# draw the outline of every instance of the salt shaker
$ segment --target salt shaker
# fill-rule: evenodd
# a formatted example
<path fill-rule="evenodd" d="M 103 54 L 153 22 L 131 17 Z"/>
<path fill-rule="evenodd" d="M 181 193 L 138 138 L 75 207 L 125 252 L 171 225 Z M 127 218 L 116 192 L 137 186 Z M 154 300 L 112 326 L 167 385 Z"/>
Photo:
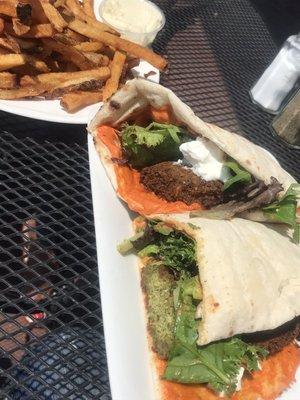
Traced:
<path fill-rule="evenodd" d="M 259 105 L 266 110 L 275 114 L 279 111 L 283 101 L 293 88 L 300 76 L 300 33 L 297 35 L 290 36 L 286 41 L 278 54 L 251 90 L 250 95 L 254 103 Z"/>

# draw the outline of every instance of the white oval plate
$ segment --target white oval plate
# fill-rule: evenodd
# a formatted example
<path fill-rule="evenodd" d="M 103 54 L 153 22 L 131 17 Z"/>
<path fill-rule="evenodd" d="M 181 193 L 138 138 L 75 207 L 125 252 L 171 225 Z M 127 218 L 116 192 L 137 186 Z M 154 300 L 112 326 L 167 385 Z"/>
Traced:
<path fill-rule="evenodd" d="M 60 105 L 60 100 L 47 100 L 37 99 L 35 100 L 0 100 L 0 110 L 14 114 L 31 118 L 53 122 L 73 124 L 86 124 L 101 106 L 101 102 L 87 107 L 73 114 L 67 113 Z M 139 65 L 132 70 L 134 76 L 139 76 L 144 77 L 144 75 L 151 71 L 156 72 L 147 79 L 157 83 L 159 82 L 159 70 L 155 68 L 145 61 L 141 61 Z M 103 0 L 94 0 L 94 5 L 96 17 L 100 20 L 99 13 L 99 6 Z"/>
<path fill-rule="evenodd" d="M 140 283 L 140 278 L 135 257 L 131 255 L 126 257 L 121 256 L 116 249 L 117 244 L 125 238 L 133 234 L 131 220 L 127 210 L 123 203 L 118 199 L 97 153 L 91 135 L 88 135 L 88 146 L 96 239 L 102 310 L 109 375 L 111 391 L 113 400 L 158 400 L 157 389 L 157 376 L 152 362 L 147 340 L 146 318 L 144 314 L 143 299 Z M 277 400 L 300 400 L 300 368 L 299 368 L 293 385 L 285 391 Z"/>

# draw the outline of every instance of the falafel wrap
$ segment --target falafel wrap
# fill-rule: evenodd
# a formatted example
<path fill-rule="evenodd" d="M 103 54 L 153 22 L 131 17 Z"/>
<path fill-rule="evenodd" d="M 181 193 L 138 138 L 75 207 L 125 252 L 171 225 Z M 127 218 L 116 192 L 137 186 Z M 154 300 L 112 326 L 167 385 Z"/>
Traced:
<path fill-rule="evenodd" d="M 143 215 L 150 215 L 154 213 L 179 213 L 189 211 L 209 218 L 229 219 L 236 215 L 253 220 L 287 223 L 295 230 L 297 203 L 300 189 L 293 177 L 281 167 L 275 158 L 265 150 L 243 137 L 203 121 L 171 91 L 158 84 L 141 79 L 133 79 L 117 92 L 100 110 L 89 124 L 88 129 L 93 136 L 95 145 L 108 175 L 119 197 L 127 203 L 129 208 Z"/>
<path fill-rule="evenodd" d="M 151 346 L 159 367 L 160 383 L 162 390 L 159 400 L 196 399 L 215 399 L 219 395 L 241 400 L 256 399 L 267 400 L 274 399 L 293 381 L 296 370 L 300 363 L 300 352 L 294 342 L 300 332 L 300 247 L 284 237 L 274 229 L 264 224 L 242 219 L 216 221 L 211 219 L 197 218 L 191 223 L 188 214 L 155 215 L 148 219 L 139 216 L 134 222 L 135 235 L 121 243 L 118 248 L 121 253 L 134 252 L 140 257 L 142 288 L 144 292 Z M 277 372 L 268 377 L 270 368 Z M 218 394 L 213 396 L 208 388 Z M 289 377 L 286 381 L 283 376 Z"/>

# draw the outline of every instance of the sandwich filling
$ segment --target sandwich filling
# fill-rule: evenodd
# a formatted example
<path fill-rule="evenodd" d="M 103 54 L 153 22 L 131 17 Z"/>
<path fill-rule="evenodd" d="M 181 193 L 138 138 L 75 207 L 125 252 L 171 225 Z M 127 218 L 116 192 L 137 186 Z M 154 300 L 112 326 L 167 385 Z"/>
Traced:
<path fill-rule="evenodd" d="M 293 341 L 299 333 L 299 325 L 294 323 L 286 328 L 274 334 L 265 334 L 260 340 L 260 335 L 242 335 L 215 342 L 202 346 L 197 345 L 198 332 L 197 328 L 202 317 L 201 307 L 202 297 L 202 291 L 196 259 L 194 240 L 183 232 L 175 230 L 162 222 L 148 221 L 140 216 L 135 222 L 136 232 L 135 236 L 123 242 L 117 248 L 123 254 L 132 251 L 136 251 L 142 261 L 142 286 L 145 296 L 148 318 L 148 326 L 151 337 L 153 350 L 157 353 L 158 357 L 167 361 L 163 376 L 165 380 L 188 384 L 206 384 L 212 389 L 219 393 L 230 395 L 239 389 L 242 376 L 246 373 L 251 373 L 260 368 L 260 361 L 270 354 L 274 354 Z"/>
<path fill-rule="evenodd" d="M 271 177 L 269 185 L 257 179 L 233 159 L 226 154 L 214 143 L 203 137 L 197 137 L 185 128 L 168 122 L 162 122 L 157 111 L 141 121 L 126 123 L 117 130 L 101 125 L 98 131 L 98 137 L 109 148 L 112 155 L 111 159 L 118 177 L 118 191 L 134 211 L 144 214 L 193 211 L 193 216 L 203 215 L 208 218 L 229 219 L 236 215 L 241 215 L 250 210 L 260 210 L 268 221 L 285 223 L 292 227 L 295 241 L 299 241 L 299 225 L 296 218 L 297 204 L 300 194 L 300 185 L 292 184 L 283 197 L 279 201 L 278 196 L 283 190 L 281 183 L 275 178 Z M 107 131 L 111 129 L 111 140 L 107 140 Z M 167 121 L 173 118 L 167 115 Z"/>

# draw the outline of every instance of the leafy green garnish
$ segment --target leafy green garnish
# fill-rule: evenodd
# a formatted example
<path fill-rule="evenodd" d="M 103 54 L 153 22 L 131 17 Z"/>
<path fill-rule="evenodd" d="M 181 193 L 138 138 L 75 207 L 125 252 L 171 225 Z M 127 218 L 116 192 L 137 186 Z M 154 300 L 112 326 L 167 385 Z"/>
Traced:
<path fill-rule="evenodd" d="M 290 185 L 288 189 L 281 199 L 269 205 L 262 208 L 263 212 L 270 222 L 271 221 L 285 223 L 293 228 L 293 240 L 298 244 L 300 240 L 300 227 L 297 221 L 297 202 L 300 198 L 300 184 L 295 183 Z"/>
<path fill-rule="evenodd" d="M 191 280 L 180 282 L 177 288 L 174 292 L 174 301 L 176 316 L 174 332 L 174 343 L 170 353 L 168 363 L 163 376 L 165 379 L 182 383 L 194 384 L 199 383 L 206 383 L 213 389 L 219 392 L 224 392 L 229 395 L 233 393 L 236 389 L 238 374 L 241 367 L 243 367 L 250 372 L 259 368 L 259 359 L 267 355 L 267 351 L 259 347 L 247 344 L 238 338 L 234 338 L 200 347 L 196 345 L 197 337 L 197 322 L 195 318 L 197 303 L 197 299 L 189 288 L 194 285 L 198 285 L 196 276 L 193 282 Z"/>
<path fill-rule="evenodd" d="M 121 133 L 122 146 L 126 157 L 128 161 L 133 167 L 140 168 L 160 162 L 167 161 L 178 160 L 181 156 L 179 149 L 180 144 L 189 139 L 183 131 L 177 126 L 169 124 L 161 124 L 153 122 L 145 128 L 135 125 L 125 125 Z"/>
<path fill-rule="evenodd" d="M 193 240 L 182 233 L 173 231 L 168 235 L 159 235 L 159 236 L 155 243 L 158 247 L 158 251 L 155 256 L 156 259 L 161 261 L 164 266 L 168 267 L 180 277 L 190 277 L 196 275 L 198 272 L 196 261 L 195 250 L 195 244 Z"/>
<path fill-rule="evenodd" d="M 235 160 L 231 159 L 224 163 L 224 166 L 228 167 L 234 175 L 226 181 L 225 182 L 223 188 L 224 191 L 236 184 L 246 184 L 251 183 L 252 178 L 250 173 L 238 164 Z"/>

